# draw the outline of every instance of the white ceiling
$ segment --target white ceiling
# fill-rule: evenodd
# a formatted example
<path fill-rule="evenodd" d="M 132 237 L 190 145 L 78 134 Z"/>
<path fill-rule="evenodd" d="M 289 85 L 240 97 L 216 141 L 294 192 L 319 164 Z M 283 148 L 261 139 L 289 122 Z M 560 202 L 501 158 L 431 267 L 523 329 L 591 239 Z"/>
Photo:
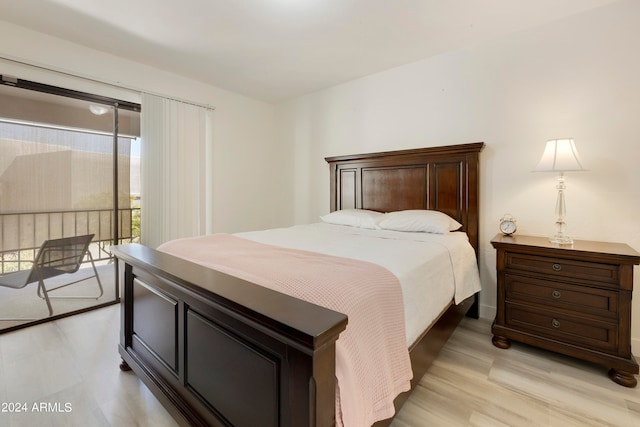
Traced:
<path fill-rule="evenodd" d="M 265 101 L 274 102 L 312 92 L 360 77 L 521 30 L 533 27 L 613 2 L 618 0 L 106 0 L 0 0 L 0 19 L 44 33 Z"/>

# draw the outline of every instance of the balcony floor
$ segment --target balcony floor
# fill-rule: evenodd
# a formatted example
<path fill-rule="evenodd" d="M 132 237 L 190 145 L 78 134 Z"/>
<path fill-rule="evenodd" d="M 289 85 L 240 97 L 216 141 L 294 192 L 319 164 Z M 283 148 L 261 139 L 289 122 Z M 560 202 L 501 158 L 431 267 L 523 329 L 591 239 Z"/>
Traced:
<path fill-rule="evenodd" d="M 115 285 L 114 264 L 106 264 L 97 266 L 104 293 L 99 299 L 91 298 L 100 294 L 95 276 L 94 277 L 50 293 L 49 296 L 74 296 L 91 297 L 88 299 L 50 298 L 54 316 L 110 302 L 115 300 Z M 13 319 L 11 320 L 0 320 L 0 330 L 26 323 L 35 319 L 43 319 L 49 316 L 46 302 L 37 295 L 37 283 L 32 283 L 21 289 L 0 287 L 0 319 Z M 48 279 L 45 283 L 48 289 L 90 276 L 93 272 L 91 266 L 87 265 L 74 274 L 63 275 Z"/>

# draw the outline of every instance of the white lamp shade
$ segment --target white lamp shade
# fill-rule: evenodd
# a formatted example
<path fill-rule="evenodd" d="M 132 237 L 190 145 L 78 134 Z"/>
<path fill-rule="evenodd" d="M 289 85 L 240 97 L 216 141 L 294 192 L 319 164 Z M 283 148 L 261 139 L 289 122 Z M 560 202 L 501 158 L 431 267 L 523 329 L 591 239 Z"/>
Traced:
<path fill-rule="evenodd" d="M 573 139 L 558 139 L 548 141 L 540 161 L 534 171 L 554 171 L 558 172 L 573 171 L 580 171 L 585 170 L 580 159 Z"/>

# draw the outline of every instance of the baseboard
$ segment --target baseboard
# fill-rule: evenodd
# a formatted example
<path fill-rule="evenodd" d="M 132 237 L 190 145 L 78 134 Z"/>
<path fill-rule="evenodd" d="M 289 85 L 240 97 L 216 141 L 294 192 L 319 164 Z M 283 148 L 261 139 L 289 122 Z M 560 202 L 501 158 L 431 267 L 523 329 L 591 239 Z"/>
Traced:
<path fill-rule="evenodd" d="M 495 317 L 496 312 L 496 308 L 497 307 L 480 304 L 479 313 L 480 318 L 493 320 Z"/>

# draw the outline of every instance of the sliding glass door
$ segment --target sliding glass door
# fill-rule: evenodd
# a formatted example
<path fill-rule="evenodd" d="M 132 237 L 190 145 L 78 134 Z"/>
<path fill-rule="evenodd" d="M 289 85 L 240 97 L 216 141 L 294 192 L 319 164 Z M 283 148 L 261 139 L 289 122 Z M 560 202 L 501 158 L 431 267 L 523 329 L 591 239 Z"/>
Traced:
<path fill-rule="evenodd" d="M 115 267 L 110 252 L 110 245 L 139 239 L 139 189 L 139 182 L 139 157 L 132 157 L 132 151 L 139 156 L 139 106 L 105 98 L 27 82 L 21 84 L 14 86 L 0 85 L 0 330 L 8 330 L 117 302 L 119 297 L 115 279 Z M 70 268 L 58 268 L 59 264 L 39 265 L 38 258 L 44 242 L 66 242 L 69 237 L 92 235 L 88 251 L 77 272 Z M 47 251 L 48 258 L 62 253 L 68 255 L 69 248 Z"/>

